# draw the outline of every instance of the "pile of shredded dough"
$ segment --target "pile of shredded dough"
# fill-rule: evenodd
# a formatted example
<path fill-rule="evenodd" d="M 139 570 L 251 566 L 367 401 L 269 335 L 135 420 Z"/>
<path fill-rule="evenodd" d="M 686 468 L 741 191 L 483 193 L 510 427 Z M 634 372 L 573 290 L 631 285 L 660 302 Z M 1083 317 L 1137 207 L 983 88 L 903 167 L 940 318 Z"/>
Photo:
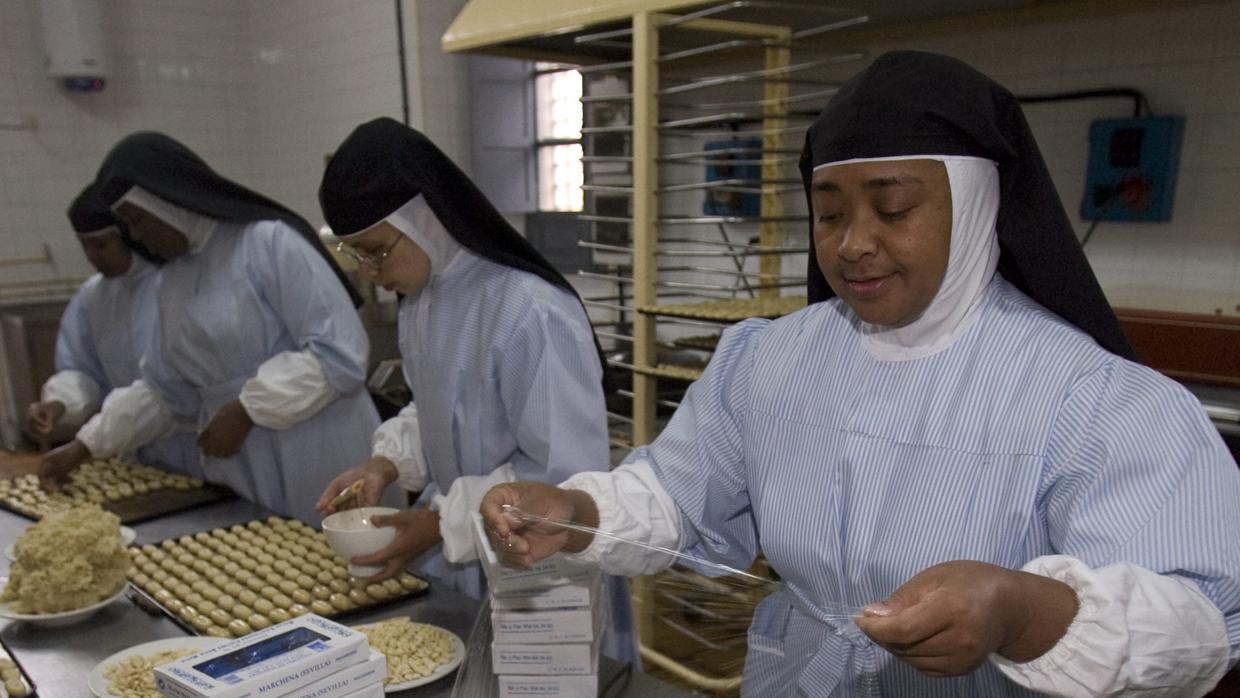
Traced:
<path fill-rule="evenodd" d="M 55 613 L 82 608 L 114 595 L 126 582 L 130 560 L 121 543 L 118 517 L 94 505 L 75 508 L 49 515 L 22 532 L 14 546 L 15 561 L 0 600 L 8 603 L 14 611 L 27 614 Z"/>

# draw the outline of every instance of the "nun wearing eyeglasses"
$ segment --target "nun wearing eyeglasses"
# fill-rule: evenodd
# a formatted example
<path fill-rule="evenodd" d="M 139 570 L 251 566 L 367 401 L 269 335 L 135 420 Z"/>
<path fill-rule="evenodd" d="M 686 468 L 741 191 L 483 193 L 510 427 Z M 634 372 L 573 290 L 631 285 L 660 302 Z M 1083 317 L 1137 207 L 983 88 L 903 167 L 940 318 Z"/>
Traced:
<path fill-rule="evenodd" d="M 288 209 L 217 174 L 190 149 L 163 134 L 144 132 L 128 136 L 115 146 L 101 166 L 96 181 L 101 197 L 137 241 L 162 259 L 157 323 L 143 360 L 139 381 L 109 396 L 101 412 L 83 427 L 76 440 L 45 457 L 40 471 L 53 487 L 84 459 L 128 452 L 165 435 L 179 419 L 197 424 L 204 476 L 274 511 L 306 521 L 318 521 L 314 506 L 319 494 L 344 465 L 366 458 L 370 434 L 380 421 L 364 385 L 369 343 L 354 306 L 356 296 L 309 224 Z"/>
<path fill-rule="evenodd" d="M 374 524 L 396 526 L 398 539 L 387 549 L 353 562 L 387 567 L 380 576 L 391 576 L 422 555 L 421 570 L 478 599 L 486 585 L 476 558 L 470 517 L 491 485 L 520 478 L 557 482 L 583 470 L 606 470 L 610 465 L 604 394 L 604 363 L 582 302 L 567 281 L 504 220 L 474 184 L 423 134 L 384 117 L 359 126 L 337 149 L 324 175 L 319 196 L 327 223 L 344 242 L 340 248 L 358 260 L 363 276 L 400 295 L 399 330 L 402 367 L 414 401 L 374 433 L 373 457 L 342 475 L 323 494 L 319 504 L 329 513 L 331 499 L 359 477 L 366 483 L 358 504 L 370 504 L 390 483 L 422 494 L 417 507 L 390 517 L 372 517 Z M 621 643 L 605 647 L 612 656 L 633 659 L 626 594 L 618 583 L 613 591 L 612 624 L 626 636 Z"/>
<path fill-rule="evenodd" d="M 508 562 L 521 566 L 564 548 L 612 573 L 642 574 L 668 566 L 668 557 L 602 537 L 510 521 L 504 504 L 745 569 L 760 551 L 786 586 L 760 602 L 749 632 L 742 691 L 745 696 L 1202 696 L 1236 663 L 1240 641 L 1240 474 L 1218 434 L 1187 389 L 1137 363 L 1082 253 L 1018 103 L 1007 90 L 957 60 L 932 54 L 900 52 L 883 55 L 841 88 L 808 133 L 800 165 L 810 208 L 809 307 L 776 321 L 750 320 L 731 328 L 661 436 L 610 473 L 577 475 L 555 489 L 539 483 L 501 484 L 484 498 L 483 515 L 494 536 L 510 536 Z M 840 605 L 866 608 L 851 621 L 831 612 Z"/>
<path fill-rule="evenodd" d="M 122 226 L 90 184 L 72 201 L 67 216 L 87 259 L 98 273 L 90 277 L 75 293 L 61 319 L 56 342 L 55 363 L 57 371 L 43 385 L 41 399 L 27 409 L 31 431 L 42 440 L 68 428 L 72 434 L 100 408 L 103 399 L 114 389 L 127 386 L 139 376 L 139 361 L 153 331 L 157 316 L 158 269 L 147 251 L 122 234 Z M 140 462 L 182 474 L 201 476 L 198 454 L 192 434 L 178 433 L 145 445 L 138 454 Z"/>

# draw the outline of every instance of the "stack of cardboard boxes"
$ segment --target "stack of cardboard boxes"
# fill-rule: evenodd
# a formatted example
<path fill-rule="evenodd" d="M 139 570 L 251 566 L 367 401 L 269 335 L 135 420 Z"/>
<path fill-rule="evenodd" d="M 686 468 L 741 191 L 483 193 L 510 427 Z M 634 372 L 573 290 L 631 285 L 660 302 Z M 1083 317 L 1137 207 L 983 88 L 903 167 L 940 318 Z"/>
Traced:
<path fill-rule="evenodd" d="M 597 695 L 599 646 L 606 620 L 606 604 L 601 574 L 597 570 L 578 566 L 558 555 L 547 559 L 526 570 L 516 570 L 502 566 L 486 538 L 478 516 L 475 520 L 479 554 L 490 584 L 492 617 L 492 668 L 497 677 L 500 698 L 535 696 L 575 698 Z"/>
<path fill-rule="evenodd" d="M 227 642 L 219 646 L 155 668 L 156 685 L 161 694 L 170 698 L 236 698 L 242 696 L 268 696 L 275 698 L 379 698 L 383 696 L 387 667 L 384 655 L 369 648 L 366 635 L 317 615 L 306 614 Z"/>

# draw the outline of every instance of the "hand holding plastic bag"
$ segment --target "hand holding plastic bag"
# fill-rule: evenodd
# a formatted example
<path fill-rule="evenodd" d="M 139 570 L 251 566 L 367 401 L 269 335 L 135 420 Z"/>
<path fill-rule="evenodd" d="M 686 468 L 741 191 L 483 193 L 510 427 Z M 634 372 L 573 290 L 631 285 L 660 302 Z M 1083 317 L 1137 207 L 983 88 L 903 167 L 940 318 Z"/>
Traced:
<path fill-rule="evenodd" d="M 579 552 L 588 546 L 594 536 L 588 531 L 572 530 L 558 522 L 569 522 L 592 528 L 598 526 L 598 511 L 594 502 L 586 493 L 576 490 L 566 490 L 539 482 L 514 482 L 495 486 L 484 496 L 480 509 L 491 545 L 505 565 L 523 569 L 560 551 Z M 526 512 L 529 516 L 516 516 L 510 512 Z"/>

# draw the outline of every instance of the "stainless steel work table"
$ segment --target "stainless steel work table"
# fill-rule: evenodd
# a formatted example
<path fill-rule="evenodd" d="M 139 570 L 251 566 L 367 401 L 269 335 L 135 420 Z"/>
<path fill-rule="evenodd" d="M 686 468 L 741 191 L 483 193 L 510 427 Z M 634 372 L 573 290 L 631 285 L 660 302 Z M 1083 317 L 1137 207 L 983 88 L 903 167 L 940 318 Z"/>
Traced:
<path fill-rule="evenodd" d="M 19 622 L 2 622 L 0 635 L 36 684 L 38 694 L 44 698 L 63 698 L 90 695 L 86 677 L 100 661 L 120 650 L 151 640 L 185 636 L 186 632 L 166 617 L 150 615 L 126 599 L 114 602 L 81 623 L 63 628 L 42 628 Z M 403 615 L 448 629 L 467 642 L 480 604 L 471 598 L 443 588 L 432 578 L 429 594 L 345 619 L 351 625 Z M 173 514 L 132 526 L 137 534 L 135 546 L 269 516 L 266 509 L 238 498 Z M 668 698 L 689 695 L 645 674 L 634 672 L 625 691 L 611 694 L 619 696 Z M 396 694 L 408 698 L 446 698 L 451 695 L 455 674 L 431 684 Z M 31 521 L 11 512 L 0 510 L 0 546 L 10 544 Z M 624 666 L 604 657 L 600 665 L 599 686 L 604 687 Z M 7 577 L 10 562 L 0 555 L 0 568 Z"/>

